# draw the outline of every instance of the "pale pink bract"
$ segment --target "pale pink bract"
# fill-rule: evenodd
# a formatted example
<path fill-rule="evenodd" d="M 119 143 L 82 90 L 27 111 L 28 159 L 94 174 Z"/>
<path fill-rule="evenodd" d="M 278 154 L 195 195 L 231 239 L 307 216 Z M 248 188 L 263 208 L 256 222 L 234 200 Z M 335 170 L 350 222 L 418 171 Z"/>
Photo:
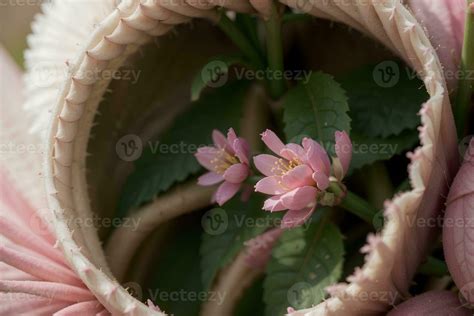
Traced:
<path fill-rule="evenodd" d="M 204 186 L 210 186 L 218 183 L 223 182 L 216 191 L 213 197 L 213 201 L 215 201 L 221 206 L 230 199 L 237 193 L 248 176 L 250 172 L 249 165 L 249 145 L 244 139 L 237 136 L 234 130 L 230 128 L 227 134 L 227 139 L 219 130 L 214 130 L 212 135 L 214 146 L 208 146 L 199 148 L 195 156 L 199 163 L 204 167 L 210 171 L 198 178 L 198 184 Z"/>

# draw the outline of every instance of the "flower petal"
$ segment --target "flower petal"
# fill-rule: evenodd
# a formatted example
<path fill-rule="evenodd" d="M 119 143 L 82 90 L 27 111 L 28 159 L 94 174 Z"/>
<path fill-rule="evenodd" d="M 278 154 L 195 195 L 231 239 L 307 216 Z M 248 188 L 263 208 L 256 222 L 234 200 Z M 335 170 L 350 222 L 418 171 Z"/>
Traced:
<path fill-rule="evenodd" d="M 214 172 L 209 172 L 203 175 L 198 178 L 198 184 L 204 186 L 210 186 L 218 183 L 224 180 L 224 178 L 220 175 Z"/>
<path fill-rule="evenodd" d="M 291 210 L 286 213 L 282 220 L 281 228 L 292 228 L 300 226 L 307 220 L 308 220 L 314 211 L 316 207 L 310 207 L 300 210 Z"/>
<path fill-rule="evenodd" d="M 229 128 L 227 135 L 227 141 L 229 145 L 230 143 L 230 145 L 234 144 L 234 143 L 237 138 L 237 136 L 233 128 Z"/>
<path fill-rule="evenodd" d="M 229 200 L 237 193 L 240 188 L 241 184 L 236 184 L 225 181 L 225 182 L 220 185 L 216 192 L 214 196 L 215 201 L 221 206 Z"/>
<path fill-rule="evenodd" d="M 281 177 L 282 179 L 283 186 L 287 187 L 290 190 L 299 187 L 308 185 L 309 186 L 314 184 L 312 177 L 313 170 L 307 165 L 303 164 L 296 167 L 291 170 Z"/>
<path fill-rule="evenodd" d="M 256 167 L 260 172 L 266 176 L 271 176 L 275 175 L 274 171 L 273 171 L 276 165 L 278 164 L 279 158 L 276 157 L 272 155 L 264 154 L 260 154 L 262 155 L 255 156 L 254 159 L 254 163 Z"/>
<path fill-rule="evenodd" d="M 224 148 L 228 147 L 228 143 L 226 138 L 223 133 L 216 129 L 215 128 L 212 132 L 212 137 L 214 145 L 219 148 Z"/>
<path fill-rule="evenodd" d="M 242 138 L 238 138 L 233 141 L 233 146 L 232 146 L 236 156 L 237 156 L 242 163 L 249 164 L 249 150 L 250 152 L 249 146 L 246 140 Z"/>
<path fill-rule="evenodd" d="M 329 185 L 329 177 L 324 172 L 317 170 L 319 171 L 315 171 L 312 176 L 313 179 L 316 183 L 318 188 L 322 191 L 326 190 Z"/>
<path fill-rule="evenodd" d="M 330 169 L 331 167 L 329 157 L 325 149 L 317 142 L 309 138 L 304 138 L 302 143 L 306 151 L 307 157 L 308 162 L 313 170 L 315 171 L 319 170 L 324 172 L 328 177 L 330 174 Z"/>
<path fill-rule="evenodd" d="M 287 192 L 288 190 L 281 185 L 281 177 L 275 176 L 269 176 L 271 177 L 266 177 L 259 181 L 257 183 L 255 186 L 255 190 L 262 193 L 266 194 L 275 195 L 279 195 Z"/>
<path fill-rule="evenodd" d="M 216 158 L 217 154 L 217 150 L 215 147 L 211 147 L 207 146 L 208 147 L 202 147 L 198 149 L 197 153 L 195 153 L 195 156 L 199 163 L 207 169 L 211 171 L 214 171 L 214 166 L 211 162 L 212 159 Z"/>
<path fill-rule="evenodd" d="M 249 169 L 248 165 L 241 163 L 237 164 L 235 164 L 229 167 L 224 173 L 223 178 L 228 182 L 239 184 L 243 182 L 247 177 L 249 173 Z"/>
<path fill-rule="evenodd" d="M 268 129 L 266 131 L 261 134 L 262 138 L 262 140 L 268 148 L 278 155 L 280 155 L 280 152 L 286 147 L 276 134 L 272 131 Z"/>
<path fill-rule="evenodd" d="M 351 141 L 349 137 L 345 131 L 336 131 L 335 136 L 336 143 L 335 148 L 336 154 L 340 161 L 343 169 L 343 176 L 346 174 L 349 168 L 352 157 L 352 145 Z"/>
<path fill-rule="evenodd" d="M 281 200 L 282 204 L 288 209 L 293 210 L 299 210 L 307 207 L 310 205 L 315 204 L 316 200 L 317 189 L 312 186 L 305 186 L 303 187 L 297 188 L 289 192 L 282 195 Z"/>
<path fill-rule="evenodd" d="M 284 151 L 282 152 L 286 152 L 292 155 L 286 159 L 291 160 L 293 160 L 294 159 L 304 163 L 308 162 L 307 161 L 306 152 L 302 146 L 297 144 L 291 143 L 290 143 L 285 146 L 286 147 Z"/>
<path fill-rule="evenodd" d="M 282 204 L 281 197 L 282 196 L 273 196 L 266 200 L 265 200 L 263 208 L 265 210 L 273 212 L 276 211 L 282 211 L 288 209 Z"/>

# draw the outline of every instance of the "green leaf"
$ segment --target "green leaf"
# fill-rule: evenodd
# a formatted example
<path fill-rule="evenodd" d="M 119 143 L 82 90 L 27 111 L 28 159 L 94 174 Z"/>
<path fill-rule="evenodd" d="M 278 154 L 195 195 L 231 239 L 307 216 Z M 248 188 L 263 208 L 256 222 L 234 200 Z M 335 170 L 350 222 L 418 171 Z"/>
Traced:
<path fill-rule="evenodd" d="M 208 87 L 213 88 L 217 88 L 222 86 L 229 80 L 228 75 L 229 67 L 235 64 L 245 64 L 242 57 L 232 56 L 218 56 L 220 57 L 215 57 L 205 65 L 201 70 L 195 77 L 192 84 L 191 89 L 191 97 L 192 101 L 197 101 L 200 97 L 203 90 Z"/>
<path fill-rule="evenodd" d="M 240 197 L 235 197 L 225 205 L 225 210 L 221 208 L 211 210 L 203 216 L 203 222 L 204 232 L 202 238 L 201 251 L 201 258 L 202 280 L 205 288 L 209 289 L 215 277 L 219 270 L 231 262 L 234 258 L 244 247 L 244 242 L 253 238 L 261 234 L 276 222 L 279 214 L 266 212 L 262 210 L 263 201 L 264 197 L 260 195 L 252 195 L 251 199 L 245 203 L 240 201 Z M 213 223 L 221 225 L 213 228 Z"/>
<path fill-rule="evenodd" d="M 351 120 L 347 113 L 349 109 L 345 92 L 333 78 L 332 76 L 319 72 L 312 74 L 308 82 L 300 84 L 288 92 L 283 100 L 285 128 L 284 130 L 288 140 L 298 142 L 305 136 L 312 138 L 320 142 L 332 154 L 334 154 L 335 132 L 339 130 L 343 130 L 349 133 Z"/>
<path fill-rule="evenodd" d="M 412 76 L 404 64 L 390 61 L 374 65 L 366 66 L 351 73 L 338 81 L 347 92 L 349 100 L 353 131 L 357 131 L 370 137 L 386 137 L 396 135 L 407 129 L 414 129 L 421 123 L 417 114 L 421 107 L 421 104 L 429 98 L 422 81 L 416 77 Z M 386 76 L 387 83 L 383 83 L 381 75 L 388 69 L 392 69 Z"/>
<path fill-rule="evenodd" d="M 287 307 L 291 306 L 297 309 L 308 308 L 321 302 L 326 295 L 324 288 L 338 281 L 342 273 L 344 254 L 342 236 L 337 227 L 329 223 L 326 216 L 320 216 L 318 221 L 312 224 L 306 229 L 302 227 L 285 231 L 272 251 L 272 257 L 267 268 L 266 278 L 264 282 L 264 300 L 266 304 L 266 315 L 270 316 L 285 315 Z"/>
<path fill-rule="evenodd" d="M 237 130 L 248 85 L 246 82 L 236 81 L 207 94 L 200 100 L 194 103 L 192 108 L 177 119 L 169 130 L 157 141 L 150 142 L 154 146 L 147 146 L 141 158 L 135 162 L 135 170 L 128 178 L 123 189 L 119 206 L 119 216 L 124 216 L 128 210 L 150 201 L 158 194 L 166 190 L 176 183 L 184 180 L 190 176 L 197 173 L 201 168 L 194 156 L 197 147 L 211 144 L 211 134 L 213 129 L 218 129 L 225 133 L 229 127 L 233 127 Z"/>
<path fill-rule="evenodd" d="M 398 154 L 411 149 L 418 143 L 419 139 L 416 130 L 406 130 L 398 135 L 385 138 L 371 138 L 353 131 L 351 135 L 353 146 L 353 155 L 351 163 L 350 172 L 354 170 L 377 161 L 383 160 L 387 160 Z"/>

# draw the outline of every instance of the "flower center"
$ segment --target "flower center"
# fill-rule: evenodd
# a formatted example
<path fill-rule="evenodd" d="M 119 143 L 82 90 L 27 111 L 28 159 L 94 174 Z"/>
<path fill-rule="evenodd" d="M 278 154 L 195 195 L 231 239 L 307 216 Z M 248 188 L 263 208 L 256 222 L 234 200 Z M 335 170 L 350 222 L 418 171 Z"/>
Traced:
<path fill-rule="evenodd" d="M 239 162 L 238 158 L 234 155 L 229 154 L 224 148 L 221 148 L 217 149 L 217 150 L 215 158 L 214 158 L 210 161 L 214 168 L 214 171 L 218 174 L 222 174 L 230 167 L 235 164 L 238 164 Z"/>
<path fill-rule="evenodd" d="M 271 172 L 276 175 L 278 176 L 282 176 L 301 164 L 296 158 L 289 161 L 280 158 L 276 161 L 274 163 L 274 167 L 271 168 Z"/>

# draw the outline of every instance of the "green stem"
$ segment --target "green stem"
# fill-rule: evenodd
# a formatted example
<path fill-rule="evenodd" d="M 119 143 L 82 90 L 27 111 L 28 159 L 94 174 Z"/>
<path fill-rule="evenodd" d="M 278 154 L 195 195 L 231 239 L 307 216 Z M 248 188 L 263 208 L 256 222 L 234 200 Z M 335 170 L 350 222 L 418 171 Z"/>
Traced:
<path fill-rule="evenodd" d="M 282 21 L 278 5 L 272 2 L 272 10 L 270 18 L 265 22 L 268 68 L 274 73 L 278 72 L 283 75 L 284 67 L 283 52 L 281 27 Z M 279 98 L 286 92 L 286 84 L 283 78 L 283 76 L 270 76 L 268 85 L 270 95 L 274 100 Z M 275 78 L 279 77 L 279 79 Z"/>
<path fill-rule="evenodd" d="M 428 260 L 420 266 L 419 271 L 422 274 L 427 275 L 431 275 L 441 277 L 445 275 L 449 274 L 447 266 L 445 262 L 439 259 L 430 256 L 426 259 Z"/>
<path fill-rule="evenodd" d="M 466 131 L 467 120 L 469 117 L 471 99 L 474 88 L 474 80 L 468 75 L 474 71 L 474 11 L 469 7 L 474 1 L 474 0 L 467 0 L 468 7 L 467 9 L 464 36 L 464 40 L 461 63 L 460 68 L 463 75 L 460 79 L 454 109 L 454 115 L 456 120 L 458 135 L 461 139 Z"/>
<path fill-rule="evenodd" d="M 265 66 L 260 55 L 257 50 L 248 39 L 224 13 L 220 17 L 218 24 L 219 27 L 245 55 L 252 63 L 257 69 L 261 69 Z"/>
<path fill-rule="evenodd" d="M 374 218 L 377 214 L 378 210 L 362 198 L 352 192 L 348 191 L 345 197 L 341 202 L 340 206 L 350 212 L 372 225 Z"/>
<path fill-rule="evenodd" d="M 365 200 L 354 193 L 347 191 L 341 202 L 339 206 L 350 212 L 372 225 L 373 224 L 373 220 L 376 215 L 378 210 Z M 332 182 L 329 187 L 329 191 L 335 194 L 336 197 L 341 196 L 344 194 L 343 190 L 340 185 L 336 182 Z"/>

